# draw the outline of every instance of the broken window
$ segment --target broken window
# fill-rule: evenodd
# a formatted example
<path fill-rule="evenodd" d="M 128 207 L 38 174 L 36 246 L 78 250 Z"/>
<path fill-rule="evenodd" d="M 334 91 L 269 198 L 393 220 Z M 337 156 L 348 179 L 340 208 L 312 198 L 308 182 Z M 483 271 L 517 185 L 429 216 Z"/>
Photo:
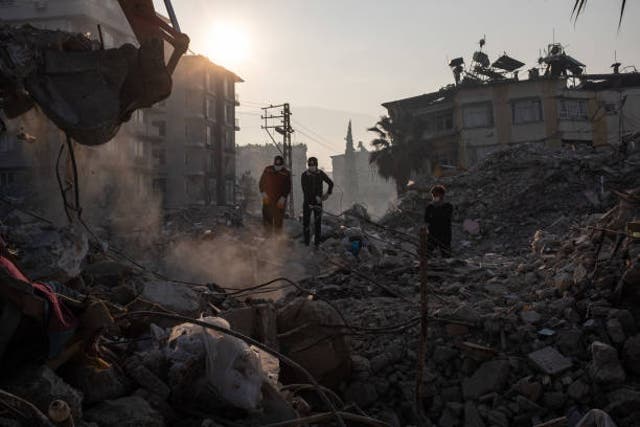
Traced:
<path fill-rule="evenodd" d="M 493 119 L 492 102 L 483 102 L 485 103 L 469 104 L 463 107 L 463 123 L 465 128 L 474 128 L 493 127 Z"/>
<path fill-rule="evenodd" d="M 513 124 L 522 124 L 542 121 L 542 107 L 540 98 L 528 98 L 526 99 L 513 100 L 512 105 L 512 116 Z"/>
<path fill-rule="evenodd" d="M 588 111 L 588 105 L 586 99 L 569 99 L 559 99 L 558 112 L 560 120 L 589 120 Z"/>

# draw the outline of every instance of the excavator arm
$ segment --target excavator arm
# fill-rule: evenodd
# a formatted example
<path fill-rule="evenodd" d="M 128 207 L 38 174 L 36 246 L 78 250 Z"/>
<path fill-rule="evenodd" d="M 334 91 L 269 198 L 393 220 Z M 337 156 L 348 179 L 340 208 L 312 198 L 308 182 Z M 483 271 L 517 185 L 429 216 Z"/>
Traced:
<path fill-rule="evenodd" d="M 190 40 L 187 35 L 180 32 L 180 28 L 172 5 L 170 0 L 165 0 L 165 5 L 170 19 L 171 25 L 156 13 L 152 0 L 118 0 L 119 3 L 136 37 L 141 44 L 146 41 L 154 39 L 161 39 L 167 42 L 173 46 L 174 50 L 167 64 L 167 69 L 171 75 L 176 67 L 180 57 L 187 51 Z"/>

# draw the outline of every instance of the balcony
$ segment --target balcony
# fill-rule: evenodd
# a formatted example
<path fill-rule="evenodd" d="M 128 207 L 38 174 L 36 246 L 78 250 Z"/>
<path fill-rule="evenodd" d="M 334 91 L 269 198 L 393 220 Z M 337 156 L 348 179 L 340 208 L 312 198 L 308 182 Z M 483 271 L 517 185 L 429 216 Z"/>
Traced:
<path fill-rule="evenodd" d="M 235 106 L 240 106 L 239 94 L 236 93 L 234 96 L 234 100 Z"/>
<path fill-rule="evenodd" d="M 240 131 L 240 127 L 239 120 L 240 119 L 236 118 L 234 120 L 234 127 L 235 131 Z"/>

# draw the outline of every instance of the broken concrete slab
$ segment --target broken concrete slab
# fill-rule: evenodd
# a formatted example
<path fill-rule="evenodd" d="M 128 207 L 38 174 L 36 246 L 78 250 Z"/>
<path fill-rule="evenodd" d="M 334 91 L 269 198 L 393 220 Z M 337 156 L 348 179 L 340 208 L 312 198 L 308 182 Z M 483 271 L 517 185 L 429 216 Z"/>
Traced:
<path fill-rule="evenodd" d="M 39 366 L 22 370 L 1 385 L 6 390 L 32 403 L 44 413 L 47 413 L 50 403 L 55 400 L 63 400 L 69 405 L 74 419 L 82 419 L 82 407 L 83 397 L 82 393 L 76 390 L 66 383 L 52 370 L 46 366 Z"/>
<path fill-rule="evenodd" d="M 287 355 L 307 369 L 320 382 L 334 387 L 350 375 L 351 367 L 351 352 L 346 338 L 334 327 L 325 327 L 317 325 L 340 325 L 344 323 L 338 312 L 325 302 L 309 300 L 305 298 L 297 298 L 278 311 L 277 322 L 280 335 L 280 344 L 282 352 Z M 284 380 L 298 377 L 299 373 L 291 371 L 288 367 L 283 367 L 282 374 Z"/>
<path fill-rule="evenodd" d="M 626 378 L 626 374 L 618 358 L 618 353 L 616 349 L 602 342 L 594 341 L 591 346 L 592 361 L 589 367 L 589 373 L 595 382 L 605 384 L 620 383 L 624 382 Z"/>
<path fill-rule="evenodd" d="M 550 346 L 544 348 L 528 354 L 528 358 L 534 365 L 537 368 L 542 372 L 548 375 L 556 375 L 561 373 L 570 368 L 571 368 L 572 364 L 571 360 L 565 357 L 554 348 Z"/>
<path fill-rule="evenodd" d="M 200 294 L 188 286 L 165 281 L 149 281 L 144 284 L 144 288 L 142 293 L 142 297 L 150 302 L 166 308 L 174 312 L 193 317 L 199 315 L 199 311 L 201 307 L 201 303 Z"/>
<path fill-rule="evenodd" d="M 147 401 L 138 396 L 130 396 L 112 400 L 104 401 L 92 407 L 86 411 L 85 419 L 98 423 L 102 427 L 165 427 L 164 418 L 155 410 L 151 407 Z"/>
<path fill-rule="evenodd" d="M 474 399 L 490 392 L 497 392 L 503 389 L 509 376 L 510 368 L 510 363 L 506 360 L 494 360 L 482 364 L 471 377 L 464 379 L 462 383 L 464 399 Z"/>

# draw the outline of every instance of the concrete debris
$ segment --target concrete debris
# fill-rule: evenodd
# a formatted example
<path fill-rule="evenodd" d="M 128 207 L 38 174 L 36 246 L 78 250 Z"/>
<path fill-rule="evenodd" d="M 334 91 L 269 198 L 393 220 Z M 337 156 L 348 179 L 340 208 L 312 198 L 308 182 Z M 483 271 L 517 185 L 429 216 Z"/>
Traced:
<path fill-rule="evenodd" d="M 313 253 L 287 238 L 273 244 L 255 233 L 260 224 L 249 216 L 239 222 L 199 207 L 168 215 L 153 245 L 140 252 L 140 266 L 87 244 L 64 244 L 68 231 L 0 209 L 0 231 L 14 260 L 38 281 L 56 278 L 75 293 L 62 302 L 80 321 L 57 357 L 47 356 L 50 337 L 24 313 L 25 308 L 6 296 L 16 281 L 7 281 L 0 294 L 15 310 L 3 308 L 0 343 L 7 349 L 0 370 L 0 387 L 34 403 L 43 414 L 57 398 L 68 404 L 77 426 L 91 421 L 99 425 L 262 425 L 326 411 L 306 376 L 237 338 L 183 321 L 184 317 L 163 319 L 146 316 L 127 317 L 127 311 L 146 310 L 190 316 L 247 336 L 296 361 L 326 388 L 337 405 L 354 405 L 392 426 L 419 425 L 415 405 L 416 366 L 418 359 L 420 272 L 415 244 L 425 197 L 413 188 L 380 224 L 371 222 L 362 206 L 339 218 L 326 215 L 320 249 Z M 640 163 L 637 152 L 618 162 L 609 152 L 525 147 L 492 154 L 482 165 L 459 176 L 443 178 L 455 207 L 454 258 L 429 257 L 426 279 L 429 298 L 428 343 L 422 382 L 426 425 L 478 427 L 489 426 L 540 426 L 589 425 L 635 425 L 640 409 L 640 286 L 636 272 L 640 261 L 640 240 L 624 235 L 628 223 L 640 216 Z M 301 272 L 296 284 L 278 280 L 264 288 L 241 291 L 259 284 L 259 267 L 272 261 L 254 249 L 297 257 L 282 270 L 271 270 L 265 282 L 292 271 Z M 196 271 L 207 258 L 191 259 L 222 244 L 235 248 L 222 266 Z M 137 243 L 120 235 L 114 244 L 136 254 Z M 242 257 L 253 259 L 231 277 L 229 267 Z M 57 258 L 67 250 L 71 261 L 62 270 Z M 584 195 L 596 191 L 598 208 Z M 193 252 L 176 242 L 187 239 L 192 243 Z M 601 175 L 607 185 L 600 192 Z M 352 241 L 362 243 L 354 252 Z"/>
<path fill-rule="evenodd" d="M 102 427 L 163 427 L 166 425 L 160 413 L 153 409 L 147 401 L 137 396 L 131 396 L 118 399 L 104 401 L 98 404 L 87 411 L 85 418 L 89 421 L 95 422 Z"/>
<path fill-rule="evenodd" d="M 596 383 L 623 383 L 626 378 L 625 372 L 618 358 L 618 353 L 616 349 L 602 342 L 594 341 L 591 346 L 592 363 L 589 368 L 590 375 Z"/>
<path fill-rule="evenodd" d="M 572 366 L 571 360 L 566 358 L 553 347 L 547 347 L 533 352 L 528 355 L 530 361 L 542 372 L 548 375 L 557 375 L 568 369 Z"/>

